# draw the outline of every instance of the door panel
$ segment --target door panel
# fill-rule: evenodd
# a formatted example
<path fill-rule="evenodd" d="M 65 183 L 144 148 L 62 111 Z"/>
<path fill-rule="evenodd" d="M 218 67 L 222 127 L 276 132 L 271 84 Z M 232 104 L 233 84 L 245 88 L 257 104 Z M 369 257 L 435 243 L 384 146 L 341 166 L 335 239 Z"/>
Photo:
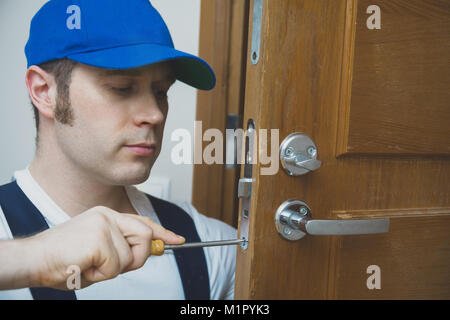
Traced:
<path fill-rule="evenodd" d="M 446 267 L 450 261 L 450 160 L 448 156 L 450 107 L 443 101 L 449 101 L 450 73 L 448 69 L 450 34 L 445 28 L 450 20 L 449 1 L 388 1 L 371 1 L 288 0 L 282 1 L 263 1 L 261 52 L 258 64 L 254 65 L 247 58 L 246 93 L 244 123 L 250 118 L 255 121 L 256 129 L 279 129 L 280 140 L 294 132 L 303 132 L 312 138 L 318 148 L 318 158 L 323 165 L 316 171 L 297 177 L 288 176 L 281 170 L 275 175 L 261 175 L 261 163 L 254 164 L 249 225 L 249 245 L 246 251 L 238 250 L 236 281 L 236 298 L 247 299 L 405 298 L 450 298 L 450 274 Z M 277 233 L 274 223 L 275 211 L 286 199 L 304 200 L 311 209 L 313 219 L 329 219 L 338 220 L 389 217 L 391 222 L 389 233 L 357 236 L 307 236 L 297 241 L 287 241 Z M 382 30 L 360 30 L 369 16 L 365 11 L 370 4 L 381 7 Z M 381 289 L 369 289 L 366 284 L 369 265 L 378 265 L 381 271 Z M 409 32 L 397 25 L 396 17 L 401 21 L 411 19 Z M 384 32 L 385 25 L 389 32 L 387 40 L 367 32 Z M 429 37 L 440 42 L 441 48 L 430 49 Z M 402 44 L 401 35 L 410 35 L 409 45 Z M 411 58 L 422 58 L 421 63 L 411 64 Z M 426 51 L 430 51 L 431 60 L 423 61 Z M 404 59 L 397 58 L 402 50 L 406 54 Z M 380 131 L 372 122 L 382 126 Z"/>
<path fill-rule="evenodd" d="M 450 115 L 448 111 L 450 74 L 450 65 L 445 57 L 450 57 L 450 1 L 383 1 L 361 0 L 348 2 L 346 37 L 344 51 L 344 64 L 354 71 L 343 70 L 344 81 L 349 88 L 344 88 L 342 103 L 340 113 L 340 131 L 338 135 L 338 155 L 351 153 L 428 154 L 450 154 Z M 369 29 L 366 24 L 368 16 L 365 9 L 376 3 L 380 9 L 381 29 L 373 30 Z"/>
<path fill-rule="evenodd" d="M 328 298 L 337 299 L 419 299 L 428 298 L 441 299 L 450 296 L 449 284 L 450 280 L 450 238 L 449 234 L 450 216 L 450 208 L 440 210 L 375 210 L 368 213 L 345 213 L 345 218 L 390 217 L 390 233 L 375 237 L 370 235 L 334 237 L 330 257 L 330 273 Z M 380 267 L 381 275 L 380 290 L 368 290 L 366 283 L 370 273 L 361 272 L 374 264 Z"/>

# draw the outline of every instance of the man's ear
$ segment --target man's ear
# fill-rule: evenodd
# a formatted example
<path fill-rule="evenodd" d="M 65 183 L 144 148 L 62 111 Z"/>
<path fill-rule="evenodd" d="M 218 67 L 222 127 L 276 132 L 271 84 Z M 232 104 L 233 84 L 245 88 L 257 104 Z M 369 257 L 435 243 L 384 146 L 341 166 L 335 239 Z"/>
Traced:
<path fill-rule="evenodd" d="M 46 118 L 53 119 L 54 117 L 54 110 L 56 106 L 57 86 L 54 77 L 50 74 L 38 66 L 32 65 L 27 71 L 25 80 L 29 95 L 31 100 L 36 108 L 39 110 L 40 114 Z"/>

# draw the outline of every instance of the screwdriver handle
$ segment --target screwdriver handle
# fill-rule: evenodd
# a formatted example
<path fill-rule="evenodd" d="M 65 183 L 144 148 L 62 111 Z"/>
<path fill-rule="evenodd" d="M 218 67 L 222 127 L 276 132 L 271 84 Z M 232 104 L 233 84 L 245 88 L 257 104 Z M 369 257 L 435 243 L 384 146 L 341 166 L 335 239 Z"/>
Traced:
<path fill-rule="evenodd" d="M 151 255 L 160 256 L 164 254 L 164 242 L 161 240 L 153 240 L 151 246 Z"/>

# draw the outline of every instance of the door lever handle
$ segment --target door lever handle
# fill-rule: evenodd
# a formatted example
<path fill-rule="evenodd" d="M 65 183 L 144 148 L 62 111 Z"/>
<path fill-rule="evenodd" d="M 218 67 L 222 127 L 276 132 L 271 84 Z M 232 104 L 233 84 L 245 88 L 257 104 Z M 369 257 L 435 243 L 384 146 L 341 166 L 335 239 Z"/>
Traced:
<path fill-rule="evenodd" d="M 287 222 L 287 224 L 304 232 L 311 235 L 347 235 L 370 234 L 384 233 L 389 231 L 389 219 L 373 219 L 351 220 L 314 220 L 307 216 L 288 209 L 281 213 L 281 220 Z"/>
<path fill-rule="evenodd" d="M 279 233 L 285 238 L 289 240 L 299 240 L 307 234 L 312 235 L 351 235 L 374 234 L 385 233 L 389 231 L 389 218 L 375 219 L 343 220 L 316 220 L 312 219 L 311 210 L 303 201 L 297 200 L 288 200 L 281 205 L 276 212 L 275 219 L 276 227 Z"/>

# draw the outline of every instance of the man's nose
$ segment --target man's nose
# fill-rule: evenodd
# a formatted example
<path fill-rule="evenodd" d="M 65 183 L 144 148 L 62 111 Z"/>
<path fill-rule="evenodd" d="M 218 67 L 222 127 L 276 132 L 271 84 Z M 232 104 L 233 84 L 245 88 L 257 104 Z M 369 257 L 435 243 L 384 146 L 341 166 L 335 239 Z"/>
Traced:
<path fill-rule="evenodd" d="M 136 103 L 134 110 L 134 121 L 136 126 L 149 125 L 154 126 L 163 123 L 165 116 L 161 109 L 161 107 L 158 102 L 154 95 L 151 93 L 142 97 Z"/>

